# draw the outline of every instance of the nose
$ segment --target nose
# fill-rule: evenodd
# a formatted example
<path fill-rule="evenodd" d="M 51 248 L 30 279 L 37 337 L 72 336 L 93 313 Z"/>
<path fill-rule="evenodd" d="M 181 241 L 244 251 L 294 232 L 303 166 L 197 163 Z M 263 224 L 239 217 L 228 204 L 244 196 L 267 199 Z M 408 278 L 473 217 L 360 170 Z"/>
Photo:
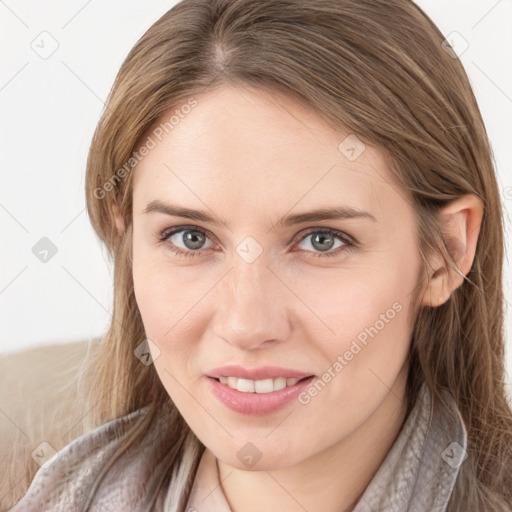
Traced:
<path fill-rule="evenodd" d="M 213 329 L 216 336 L 232 345 L 245 350 L 252 350 L 271 343 L 281 342 L 289 337 L 291 326 L 290 308 L 291 302 L 290 292 L 276 274 L 275 269 L 269 268 L 267 259 L 261 257 L 250 264 L 240 259 L 236 262 L 228 274 L 218 285 L 214 299 L 217 303 Z"/>

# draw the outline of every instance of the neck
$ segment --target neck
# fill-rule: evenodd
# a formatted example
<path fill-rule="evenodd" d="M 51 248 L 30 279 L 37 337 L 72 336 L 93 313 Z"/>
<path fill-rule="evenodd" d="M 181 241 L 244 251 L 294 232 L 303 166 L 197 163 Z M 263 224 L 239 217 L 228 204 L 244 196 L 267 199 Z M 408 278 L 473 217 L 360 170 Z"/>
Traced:
<path fill-rule="evenodd" d="M 262 510 L 279 510 L 283 512 L 304 512 L 304 510 L 321 510 L 325 512 L 350 512 L 355 506 L 381 464 L 397 437 L 405 419 L 407 409 L 405 395 L 406 379 L 402 372 L 377 410 L 358 428 L 348 436 L 329 448 L 310 457 L 293 466 L 269 471 L 250 471 L 237 469 L 217 460 L 221 485 L 232 512 L 258 512 Z"/>

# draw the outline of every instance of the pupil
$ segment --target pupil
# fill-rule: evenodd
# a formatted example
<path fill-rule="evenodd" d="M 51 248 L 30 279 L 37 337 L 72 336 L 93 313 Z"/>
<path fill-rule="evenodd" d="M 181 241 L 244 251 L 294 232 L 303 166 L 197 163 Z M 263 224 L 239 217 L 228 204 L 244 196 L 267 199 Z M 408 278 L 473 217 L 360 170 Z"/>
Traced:
<path fill-rule="evenodd" d="M 334 243 L 334 240 L 332 236 L 328 234 L 322 233 L 318 234 L 312 238 L 312 243 L 313 245 L 317 250 L 324 251 L 331 249 Z M 326 243 L 327 240 L 327 245 L 321 245 Z"/>
<path fill-rule="evenodd" d="M 201 233 L 193 231 L 189 231 L 184 233 L 183 237 L 183 241 L 186 247 L 190 249 L 200 249 L 204 242 L 204 235 Z"/>

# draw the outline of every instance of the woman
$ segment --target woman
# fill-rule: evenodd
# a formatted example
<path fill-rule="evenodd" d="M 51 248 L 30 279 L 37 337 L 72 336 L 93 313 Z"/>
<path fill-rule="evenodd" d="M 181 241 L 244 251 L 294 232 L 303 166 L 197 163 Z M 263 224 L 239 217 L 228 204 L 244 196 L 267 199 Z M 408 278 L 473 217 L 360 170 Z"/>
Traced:
<path fill-rule="evenodd" d="M 113 320 L 94 361 L 90 363 L 91 414 L 97 428 L 73 441 L 38 472 L 29 490 L 13 511 L 34 510 L 299 511 L 506 511 L 512 508 L 512 415 L 504 389 L 503 289 L 502 284 L 503 238 L 500 199 L 485 127 L 464 69 L 434 23 L 410 1 L 183 0 L 157 21 L 135 45 L 120 69 L 92 142 L 87 167 L 87 204 L 93 227 L 113 258 L 115 269 Z"/>

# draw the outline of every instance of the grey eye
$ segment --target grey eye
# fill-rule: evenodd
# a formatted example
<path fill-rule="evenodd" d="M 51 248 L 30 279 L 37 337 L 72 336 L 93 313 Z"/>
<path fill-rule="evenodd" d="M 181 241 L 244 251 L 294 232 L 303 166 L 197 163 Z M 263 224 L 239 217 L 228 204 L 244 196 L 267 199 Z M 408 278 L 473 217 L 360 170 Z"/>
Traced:
<path fill-rule="evenodd" d="M 316 231 L 310 233 L 303 238 L 300 243 L 299 247 L 304 250 L 311 250 L 323 252 L 338 248 L 344 244 L 344 243 L 339 237 L 327 232 Z M 301 244 L 305 244 L 305 246 L 300 247 Z M 335 245 L 337 240 L 339 245 Z"/>
<path fill-rule="evenodd" d="M 176 232 L 169 236 L 168 240 L 179 248 L 184 250 L 188 250 L 195 251 L 203 249 L 210 247 L 211 243 L 205 246 L 205 241 L 209 240 L 205 233 L 197 230 L 189 229 L 183 229 Z"/>

